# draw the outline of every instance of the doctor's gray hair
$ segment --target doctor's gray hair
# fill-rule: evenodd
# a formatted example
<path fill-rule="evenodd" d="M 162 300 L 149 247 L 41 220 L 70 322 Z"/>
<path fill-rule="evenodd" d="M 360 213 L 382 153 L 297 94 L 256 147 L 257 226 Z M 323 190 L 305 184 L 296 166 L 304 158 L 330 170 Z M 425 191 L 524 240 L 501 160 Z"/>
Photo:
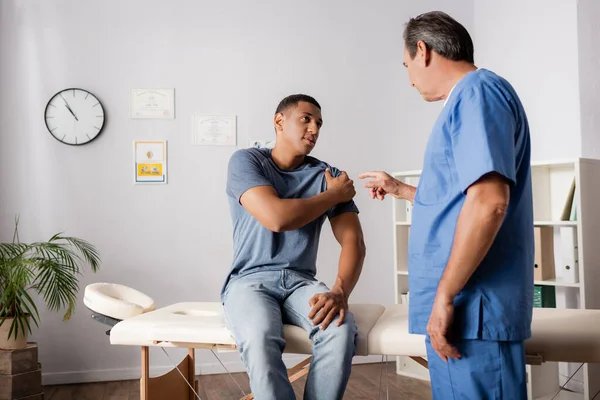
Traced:
<path fill-rule="evenodd" d="M 444 12 L 438 11 L 433 11 L 418 16 L 409 20 L 405 27 L 403 38 L 411 59 L 415 57 L 417 50 L 417 43 L 422 40 L 429 50 L 433 50 L 445 58 L 455 61 L 463 61 L 474 63 L 474 48 L 472 40 L 467 30 L 461 24 Z"/>

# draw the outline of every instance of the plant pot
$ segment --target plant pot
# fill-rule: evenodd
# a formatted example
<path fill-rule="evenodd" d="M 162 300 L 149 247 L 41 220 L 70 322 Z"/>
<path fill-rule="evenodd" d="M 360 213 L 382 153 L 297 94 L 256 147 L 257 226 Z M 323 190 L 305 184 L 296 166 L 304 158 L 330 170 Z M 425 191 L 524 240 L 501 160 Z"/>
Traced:
<path fill-rule="evenodd" d="M 17 338 L 14 337 L 14 333 L 13 331 L 9 339 L 8 335 L 14 318 L 7 318 L 0 326 L 0 349 L 10 350 L 21 349 L 25 348 L 27 345 L 27 329 L 24 336 L 22 332 L 17 332 Z"/>

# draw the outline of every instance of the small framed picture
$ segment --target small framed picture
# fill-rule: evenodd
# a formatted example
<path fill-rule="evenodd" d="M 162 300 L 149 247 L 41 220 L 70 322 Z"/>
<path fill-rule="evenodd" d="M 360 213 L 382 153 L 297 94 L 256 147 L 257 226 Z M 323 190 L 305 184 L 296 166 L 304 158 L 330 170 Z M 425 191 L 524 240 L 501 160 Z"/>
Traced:
<path fill-rule="evenodd" d="M 175 108 L 174 89 L 131 89 L 130 94 L 130 118 L 135 119 L 175 119 Z"/>
<path fill-rule="evenodd" d="M 167 141 L 134 141 L 134 165 L 135 169 L 134 184 L 167 184 Z"/>
<path fill-rule="evenodd" d="M 192 117 L 192 132 L 191 141 L 192 145 L 236 146 L 237 142 L 237 127 L 235 115 L 224 115 L 194 114 Z"/>

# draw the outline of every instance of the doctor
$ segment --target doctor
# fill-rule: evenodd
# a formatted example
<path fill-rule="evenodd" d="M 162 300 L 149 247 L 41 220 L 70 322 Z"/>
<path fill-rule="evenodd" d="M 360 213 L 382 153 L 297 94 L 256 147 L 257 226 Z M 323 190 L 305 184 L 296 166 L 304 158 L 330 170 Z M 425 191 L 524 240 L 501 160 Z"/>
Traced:
<path fill-rule="evenodd" d="M 372 198 L 382 200 L 388 194 L 414 203 L 409 247 L 410 333 L 425 334 L 433 399 L 526 399 L 524 339 L 529 338 L 532 312 L 534 255 L 532 196 L 530 172 L 530 137 L 526 114 L 516 92 L 506 80 L 492 72 L 474 65 L 472 40 L 463 25 L 441 12 L 428 12 L 410 20 L 404 30 L 404 63 L 411 83 L 427 102 L 444 101 L 444 105 L 429 136 L 424 155 L 422 174 L 417 188 L 405 184 L 380 171 L 362 173 L 359 178 L 372 178 L 365 182 Z"/>

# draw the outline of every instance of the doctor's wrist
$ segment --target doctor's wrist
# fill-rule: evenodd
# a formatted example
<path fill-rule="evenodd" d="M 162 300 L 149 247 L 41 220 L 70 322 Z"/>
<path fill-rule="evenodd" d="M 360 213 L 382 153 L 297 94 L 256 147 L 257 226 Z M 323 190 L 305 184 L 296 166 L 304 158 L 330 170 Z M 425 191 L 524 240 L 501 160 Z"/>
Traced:
<path fill-rule="evenodd" d="M 456 296 L 449 292 L 442 290 L 438 290 L 434 302 L 444 304 L 453 304 L 454 300 Z"/>
<path fill-rule="evenodd" d="M 414 204 L 414 199 L 416 191 L 416 187 L 411 186 L 403 183 L 400 183 L 400 188 L 399 186 L 397 198 L 409 201 Z"/>

